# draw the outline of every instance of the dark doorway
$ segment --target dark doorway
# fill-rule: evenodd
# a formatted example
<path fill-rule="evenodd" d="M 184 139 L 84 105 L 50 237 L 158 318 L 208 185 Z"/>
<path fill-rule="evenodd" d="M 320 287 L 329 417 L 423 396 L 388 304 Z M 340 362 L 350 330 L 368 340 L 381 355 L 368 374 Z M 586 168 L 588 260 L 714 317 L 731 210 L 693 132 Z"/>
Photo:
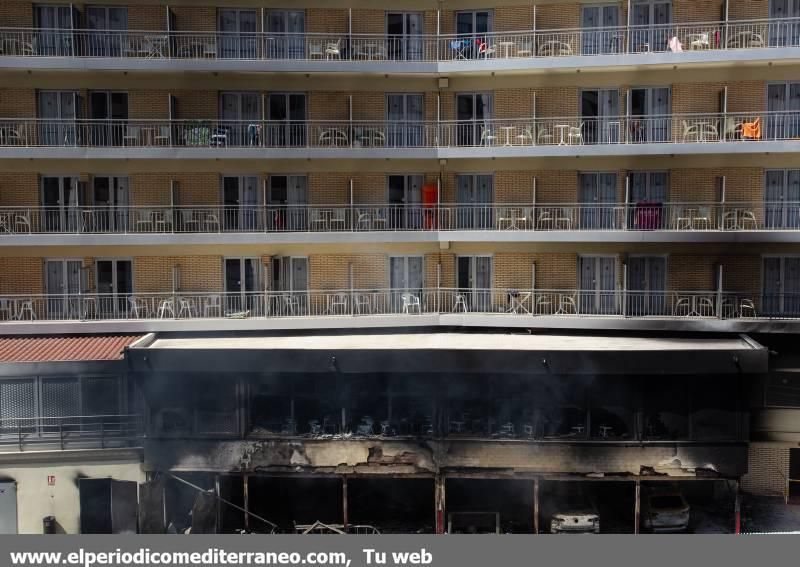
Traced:
<path fill-rule="evenodd" d="M 790 504 L 800 504 L 800 449 L 794 448 L 790 448 L 788 500 Z"/>
<path fill-rule="evenodd" d="M 382 533 L 401 533 L 406 534 L 434 532 L 434 479 L 361 478 L 350 478 L 348 484 L 349 524 L 354 525 L 370 525 L 376 528 Z"/>

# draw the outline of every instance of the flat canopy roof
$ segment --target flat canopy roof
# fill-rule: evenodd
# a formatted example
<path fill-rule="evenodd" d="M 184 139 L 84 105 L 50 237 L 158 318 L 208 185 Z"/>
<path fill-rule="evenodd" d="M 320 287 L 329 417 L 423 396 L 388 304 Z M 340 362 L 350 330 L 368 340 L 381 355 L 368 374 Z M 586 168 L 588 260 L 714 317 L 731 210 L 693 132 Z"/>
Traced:
<path fill-rule="evenodd" d="M 156 337 L 147 343 L 135 345 L 128 350 L 129 369 L 134 372 L 207 373 L 379 373 L 584 374 L 722 374 L 759 373 L 767 371 L 767 350 L 747 336 L 697 338 L 673 337 L 475 333 L 391 333 L 387 334 L 330 334 L 287 336 Z"/>
<path fill-rule="evenodd" d="M 690 338 L 557 335 L 430 333 L 405 333 L 401 334 L 384 334 L 242 337 L 182 338 L 157 338 L 146 348 L 155 349 L 282 350 L 370 350 L 503 351 L 656 351 L 692 351 L 701 350 L 724 351 L 751 350 L 759 348 L 757 344 L 742 337 L 698 339 Z"/>

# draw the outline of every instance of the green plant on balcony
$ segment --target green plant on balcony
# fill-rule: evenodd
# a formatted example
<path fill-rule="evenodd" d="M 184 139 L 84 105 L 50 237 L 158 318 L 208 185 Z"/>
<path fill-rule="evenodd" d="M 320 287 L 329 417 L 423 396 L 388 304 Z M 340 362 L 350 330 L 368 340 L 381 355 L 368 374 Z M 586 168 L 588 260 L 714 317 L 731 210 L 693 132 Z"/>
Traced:
<path fill-rule="evenodd" d="M 194 146 L 198 147 L 205 146 L 209 146 L 211 142 L 211 128 L 209 122 L 199 121 L 193 121 L 186 124 L 185 143 L 188 146 Z"/>

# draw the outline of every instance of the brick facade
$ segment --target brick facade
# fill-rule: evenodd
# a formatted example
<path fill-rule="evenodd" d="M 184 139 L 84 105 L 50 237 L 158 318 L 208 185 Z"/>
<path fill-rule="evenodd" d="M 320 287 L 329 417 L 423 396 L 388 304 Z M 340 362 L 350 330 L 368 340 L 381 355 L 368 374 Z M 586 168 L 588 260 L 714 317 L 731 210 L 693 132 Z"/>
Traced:
<path fill-rule="evenodd" d="M 754 442 L 749 444 L 748 455 L 748 472 L 741 478 L 741 487 L 743 491 L 754 494 L 785 497 L 786 489 L 786 479 L 789 475 L 789 447 L 781 446 L 775 444 Z"/>

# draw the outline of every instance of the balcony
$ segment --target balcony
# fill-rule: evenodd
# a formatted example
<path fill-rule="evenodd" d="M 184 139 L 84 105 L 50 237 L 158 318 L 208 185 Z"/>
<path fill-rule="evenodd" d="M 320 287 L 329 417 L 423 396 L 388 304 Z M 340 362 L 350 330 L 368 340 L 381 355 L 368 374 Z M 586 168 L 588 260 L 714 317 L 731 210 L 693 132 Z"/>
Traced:
<path fill-rule="evenodd" d="M 140 439 L 143 435 L 143 423 L 141 415 L 94 415 L 90 416 L 36 417 L 4 418 L 0 419 L 0 452 L 10 450 L 24 451 L 31 446 L 37 445 L 55 447 L 61 450 L 74 449 L 110 448 L 139 446 Z"/>
<path fill-rule="evenodd" d="M 724 320 L 768 321 L 773 320 L 800 321 L 800 293 L 769 294 L 760 292 L 700 291 L 677 291 L 502 289 L 461 289 L 427 288 L 414 290 L 362 289 L 280 292 L 197 292 L 181 291 L 157 293 L 119 294 L 86 293 L 63 295 L 7 295 L 0 298 L 0 327 L 31 323 L 72 321 L 86 324 L 102 321 L 152 322 L 231 319 L 236 320 L 259 320 L 303 318 L 342 318 L 353 319 L 374 317 L 395 318 L 395 324 L 405 324 L 404 319 L 437 315 L 457 315 L 459 321 L 507 315 L 524 325 L 533 325 L 536 320 L 582 319 Z"/>
<path fill-rule="evenodd" d="M 534 69 L 577 66 L 584 67 L 760 60 L 779 57 L 798 57 L 790 48 L 800 46 L 800 19 L 778 19 L 573 29 L 554 29 L 460 35 L 414 35 L 282 33 L 246 33 L 35 29 L 11 28 L 0 29 L 0 55 L 5 66 L 41 68 L 202 70 L 319 71 L 456 73 L 460 71 Z"/>
<path fill-rule="evenodd" d="M 629 241 L 687 242 L 736 241 L 796 241 L 800 230 L 800 202 L 686 202 L 494 204 L 478 205 L 452 203 L 430 204 L 360 204 L 308 205 L 172 206 L 164 205 L 120 207 L 95 206 L 47 207 L 0 207 L 0 244 L 13 245 L 50 244 L 102 244 L 121 243 L 158 244 L 178 241 L 189 243 L 335 242 L 500 240 L 507 241 Z"/>
<path fill-rule="evenodd" d="M 368 157 L 373 158 L 441 158 L 586 156 L 795 152 L 800 135 L 800 111 L 777 112 L 686 114 L 594 117 L 528 118 L 429 122 L 342 121 L 308 121 L 298 122 L 206 120 L 66 120 L 7 118 L 0 119 L 0 155 L 5 157 L 186 158 L 204 159 L 221 156 L 259 159 Z"/>

